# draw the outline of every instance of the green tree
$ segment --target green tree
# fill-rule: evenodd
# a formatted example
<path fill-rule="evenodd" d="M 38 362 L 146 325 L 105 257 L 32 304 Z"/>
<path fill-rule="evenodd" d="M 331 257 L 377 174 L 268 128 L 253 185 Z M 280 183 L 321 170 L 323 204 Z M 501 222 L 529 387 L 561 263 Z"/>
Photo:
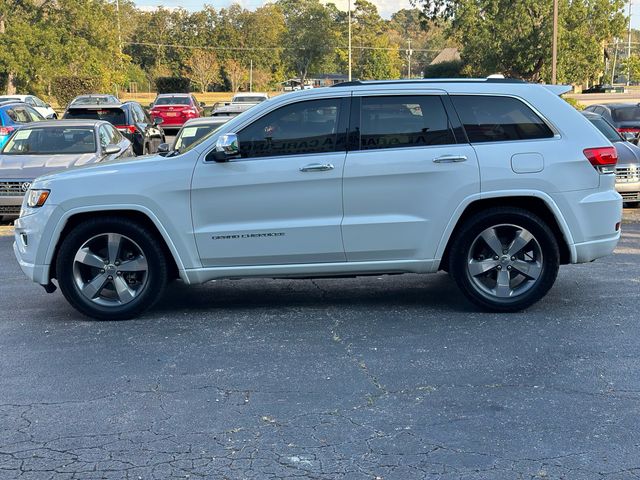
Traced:
<path fill-rule="evenodd" d="M 282 44 L 284 48 L 283 57 L 288 67 L 299 76 L 303 83 L 311 71 L 320 71 L 322 65 L 333 55 L 338 35 L 335 25 L 329 12 L 318 0 L 278 0 L 276 4 L 283 12 L 286 30 Z"/>
<path fill-rule="evenodd" d="M 482 76 L 494 73 L 503 73 L 508 76 L 537 81 L 550 79 L 552 19 L 552 1 L 534 0 L 420 0 L 427 18 L 449 21 L 449 31 L 462 46 L 462 59 L 468 74 Z M 580 81 L 594 74 L 602 65 L 602 42 L 620 34 L 624 25 L 622 10 L 625 0 L 560 0 L 560 27 L 559 78 L 568 82 Z"/>

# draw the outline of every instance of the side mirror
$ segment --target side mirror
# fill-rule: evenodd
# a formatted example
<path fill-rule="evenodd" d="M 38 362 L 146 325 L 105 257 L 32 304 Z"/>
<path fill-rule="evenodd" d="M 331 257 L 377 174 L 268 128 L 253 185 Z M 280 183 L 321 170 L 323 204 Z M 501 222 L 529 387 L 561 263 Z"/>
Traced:
<path fill-rule="evenodd" d="M 199 103 L 201 107 L 205 107 L 206 105 L 206 103 L 204 102 L 199 102 Z"/>
<path fill-rule="evenodd" d="M 108 155 L 112 155 L 120 153 L 122 149 L 121 148 L 120 146 L 113 144 L 108 144 L 104 149 L 104 153 Z"/>
<path fill-rule="evenodd" d="M 214 151 L 212 152 L 213 158 L 216 162 L 226 162 L 234 158 L 238 157 L 240 152 L 238 139 L 236 133 L 231 133 L 220 136 L 216 143 Z"/>
<path fill-rule="evenodd" d="M 160 117 L 154 117 L 153 120 L 153 124 L 157 126 L 158 125 L 162 124 L 164 120 Z"/>
<path fill-rule="evenodd" d="M 47 103 L 45 103 L 45 107 L 47 108 L 51 108 L 51 104 Z"/>
<path fill-rule="evenodd" d="M 165 154 L 169 152 L 171 148 L 169 144 L 167 143 L 162 143 L 158 146 L 158 148 L 157 150 L 159 154 Z"/>
<path fill-rule="evenodd" d="M 626 131 L 628 132 L 623 132 L 622 134 L 625 140 L 633 143 L 636 139 L 636 135 L 634 132 L 630 132 Z"/>
<path fill-rule="evenodd" d="M 53 113 L 48 115 L 47 114 L 46 119 L 51 120 L 56 118 L 55 113 Z"/>
<path fill-rule="evenodd" d="M 153 105 L 155 104 L 151 103 L 149 104 L 149 108 L 153 108 Z"/>

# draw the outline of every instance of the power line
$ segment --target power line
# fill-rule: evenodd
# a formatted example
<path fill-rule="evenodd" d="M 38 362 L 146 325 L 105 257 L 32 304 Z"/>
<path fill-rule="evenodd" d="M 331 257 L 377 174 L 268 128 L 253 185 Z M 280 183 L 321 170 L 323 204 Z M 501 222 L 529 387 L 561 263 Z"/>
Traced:
<path fill-rule="evenodd" d="M 128 45 L 145 46 L 160 48 L 181 48 L 199 50 L 225 50 L 238 51 L 283 50 L 306 50 L 306 47 L 285 47 L 281 46 L 259 47 L 242 47 L 220 46 L 199 46 L 176 44 L 162 44 L 147 42 L 123 42 Z M 403 49 L 400 47 L 380 47 L 358 46 L 352 46 L 352 49 L 368 50 L 399 51 Z M 413 52 L 440 52 L 440 49 L 417 49 L 413 48 Z M 348 50 L 348 47 L 332 47 L 337 50 Z"/>

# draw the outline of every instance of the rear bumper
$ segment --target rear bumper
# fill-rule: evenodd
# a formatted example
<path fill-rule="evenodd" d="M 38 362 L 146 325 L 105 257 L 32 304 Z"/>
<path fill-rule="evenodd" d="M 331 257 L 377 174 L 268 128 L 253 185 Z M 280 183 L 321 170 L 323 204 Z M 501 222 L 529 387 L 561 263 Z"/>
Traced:
<path fill-rule="evenodd" d="M 640 202 L 640 181 L 638 182 L 617 182 L 615 187 L 617 192 L 622 196 L 623 202 Z"/>
<path fill-rule="evenodd" d="M 590 262 L 596 259 L 610 255 L 614 252 L 620 238 L 621 234 L 619 231 L 616 235 L 609 238 L 576 244 L 574 245 L 575 255 L 575 261 L 571 263 L 585 263 Z"/>

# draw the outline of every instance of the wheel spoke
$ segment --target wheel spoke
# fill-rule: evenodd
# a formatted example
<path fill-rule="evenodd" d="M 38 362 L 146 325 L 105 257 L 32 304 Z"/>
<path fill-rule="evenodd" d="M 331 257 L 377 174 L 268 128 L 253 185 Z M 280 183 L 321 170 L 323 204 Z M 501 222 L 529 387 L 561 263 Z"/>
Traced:
<path fill-rule="evenodd" d="M 537 262 L 530 262 L 522 260 L 517 260 L 512 263 L 513 268 L 530 279 L 535 280 L 540 276 L 541 270 L 541 265 Z"/>
<path fill-rule="evenodd" d="M 122 239 L 121 235 L 113 233 L 108 233 L 108 258 L 111 265 L 117 261 L 121 243 Z"/>
<path fill-rule="evenodd" d="M 497 260 L 489 259 L 479 261 L 475 260 L 470 261 L 468 265 L 469 272 L 473 277 L 478 276 L 483 274 L 495 268 L 495 267 L 501 263 Z"/>
<path fill-rule="evenodd" d="M 89 282 L 84 285 L 82 289 L 82 293 L 89 298 L 92 299 L 99 295 L 99 294 L 105 286 L 108 281 L 108 277 L 106 273 L 100 273 Z"/>
<path fill-rule="evenodd" d="M 149 268 L 145 257 L 140 256 L 138 257 L 121 263 L 118 269 L 124 272 L 136 272 L 145 271 Z"/>
<path fill-rule="evenodd" d="M 119 299 L 122 303 L 126 303 L 132 300 L 135 296 L 136 292 L 129 287 L 124 279 L 120 276 L 114 278 L 113 282 Z"/>
<path fill-rule="evenodd" d="M 508 270 L 505 269 L 498 272 L 497 279 L 497 283 L 495 288 L 495 292 L 496 296 L 504 298 L 504 297 L 508 297 L 511 295 L 510 280 L 510 274 Z"/>
<path fill-rule="evenodd" d="M 517 233 L 516 236 L 510 245 L 508 249 L 508 255 L 513 256 L 520 252 L 524 247 L 528 245 L 533 238 L 532 234 L 528 231 L 524 229 L 520 229 Z"/>
<path fill-rule="evenodd" d="M 503 254 L 503 246 L 497 235 L 495 228 L 489 228 L 481 233 L 481 237 L 489 247 L 495 255 L 499 256 Z"/>
<path fill-rule="evenodd" d="M 76 255 L 73 261 L 78 262 L 91 267 L 98 268 L 104 268 L 105 260 L 92 252 L 86 247 L 79 250 Z"/>

